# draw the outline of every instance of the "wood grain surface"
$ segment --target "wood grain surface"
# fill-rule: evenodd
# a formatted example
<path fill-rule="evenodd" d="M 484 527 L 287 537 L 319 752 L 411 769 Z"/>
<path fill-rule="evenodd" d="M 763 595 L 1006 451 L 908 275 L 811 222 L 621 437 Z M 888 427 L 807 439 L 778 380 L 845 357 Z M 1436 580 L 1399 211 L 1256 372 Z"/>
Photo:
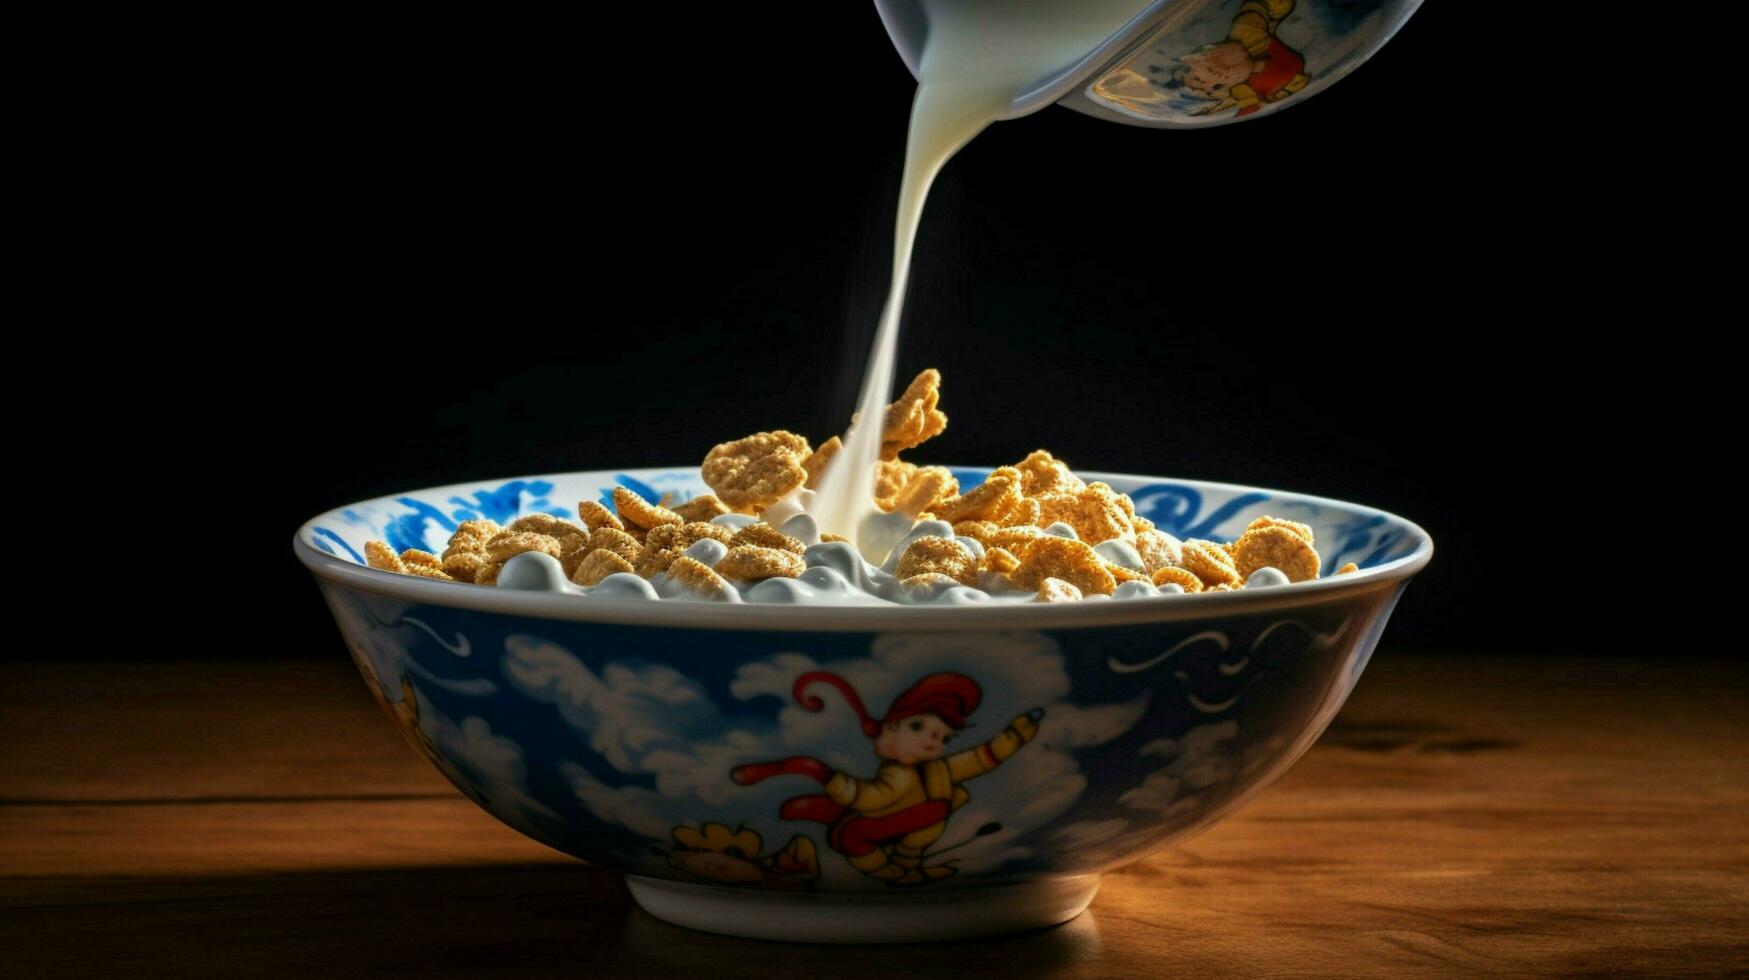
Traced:
<path fill-rule="evenodd" d="M 0 680 L 0 976 L 789 976 L 873 977 L 1539 974 L 1705 974 L 1749 970 L 1749 670 L 1731 661 L 1670 663 L 1380 655 L 1326 738 L 1277 785 L 1205 835 L 1110 877 L 1088 914 L 1066 926 L 1020 936 L 937 946 L 843 948 L 760 943 L 699 934 L 660 923 L 632 906 L 619 879 L 529 842 L 474 808 L 399 740 L 346 662 L 9 665 Z"/>

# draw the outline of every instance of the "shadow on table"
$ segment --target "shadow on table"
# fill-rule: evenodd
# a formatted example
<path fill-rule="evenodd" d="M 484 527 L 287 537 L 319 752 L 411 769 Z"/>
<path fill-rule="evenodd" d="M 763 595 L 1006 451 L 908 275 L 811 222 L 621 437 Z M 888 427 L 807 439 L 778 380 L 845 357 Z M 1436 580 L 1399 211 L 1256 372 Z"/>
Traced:
<path fill-rule="evenodd" d="M 1093 912 L 1062 927 L 1015 936 L 947 944 L 854 947 L 756 942 L 700 933 L 665 924 L 633 905 L 618 875 L 585 867 L 529 865 L 187 878 L 11 879 L 0 895 L 0 948 L 17 976 L 396 975 L 407 977 L 546 975 L 767 977 L 771 976 L 906 977 L 1050 976 L 1070 971 L 1099 957 L 1101 943 Z"/>

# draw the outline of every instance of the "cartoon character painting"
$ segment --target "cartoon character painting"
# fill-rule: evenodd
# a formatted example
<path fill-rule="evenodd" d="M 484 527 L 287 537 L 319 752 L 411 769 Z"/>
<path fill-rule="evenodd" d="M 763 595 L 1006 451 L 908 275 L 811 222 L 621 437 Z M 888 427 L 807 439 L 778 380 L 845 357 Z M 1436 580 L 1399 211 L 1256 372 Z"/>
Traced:
<path fill-rule="evenodd" d="M 732 830 L 722 823 L 706 822 L 699 828 L 685 825 L 674 827 L 671 833 L 676 846 L 667 853 L 670 865 L 690 875 L 716 884 L 743 885 L 784 889 L 806 888 L 820 876 L 815 846 L 807 836 L 795 835 L 784 848 L 769 856 L 758 856 L 764 841 L 757 832 L 744 828 Z"/>
<path fill-rule="evenodd" d="M 1208 115 L 1236 109 L 1235 117 L 1249 115 L 1304 89 L 1309 83 L 1303 56 L 1277 38 L 1277 29 L 1294 8 L 1297 0 L 1243 0 L 1223 41 L 1203 46 L 1180 58 L 1180 65 L 1168 87 L 1177 87 L 1207 103 L 1191 111 L 1191 115 Z"/>
<path fill-rule="evenodd" d="M 738 785 L 751 785 L 780 776 L 803 776 L 822 785 L 824 793 L 792 797 L 780 806 L 783 819 L 813 821 L 827 825 L 827 844 L 863 874 L 892 885 L 921 885 L 953 876 L 959 870 L 949 862 L 925 863 L 930 848 L 941 839 L 952 813 L 971 798 L 962 783 L 999 767 L 1035 737 L 1044 712 L 1038 707 L 1013 719 L 1002 731 L 980 745 L 947 755 L 947 743 L 967 727 L 983 696 L 977 682 L 963 674 L 944 672 L 922 677 L 896 698 L 882 719 L 871 718 L 856 690 L 839 675 L 824 671 L 809 671 L 796 679 L 791 694 L 806 711 L 822 711 L 825 702 L 806 690 L 817 682 L 837 689 L 855 712 L 880 764 L 875 776 L 866 779 L 833 769 L 814 757 L 800 756 L 740 766 L 730 774 Z"/>

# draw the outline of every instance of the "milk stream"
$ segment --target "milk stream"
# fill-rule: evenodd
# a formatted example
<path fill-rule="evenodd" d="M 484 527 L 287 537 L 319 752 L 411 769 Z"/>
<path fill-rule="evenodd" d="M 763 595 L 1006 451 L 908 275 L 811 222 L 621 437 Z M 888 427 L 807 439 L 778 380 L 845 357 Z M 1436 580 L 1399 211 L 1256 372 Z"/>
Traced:
<path fill-rule="evenodd" d="M 863 377 L 856 409 L 859 421 L 843 436 L 844 446 L 823 475 L 806 509 L 821 531 L 843 535 L 862 547 L 866 539 L 887 537 L 879 526 L 882 515 L 872 502 L 886 405 L 892 396 L 899 325 L 916 231 L 929 188 L 947 160 L 988 125 L 1006 115 L 1014 97 L 1026 85 L 1068 67 L 1122 27 L 1147 5 L 1145 0 L 921 0 L 929 24 L 913 106 L 895 227 L 892 280 Z M 886 549 L 863 547 L 865 553 Z"/>

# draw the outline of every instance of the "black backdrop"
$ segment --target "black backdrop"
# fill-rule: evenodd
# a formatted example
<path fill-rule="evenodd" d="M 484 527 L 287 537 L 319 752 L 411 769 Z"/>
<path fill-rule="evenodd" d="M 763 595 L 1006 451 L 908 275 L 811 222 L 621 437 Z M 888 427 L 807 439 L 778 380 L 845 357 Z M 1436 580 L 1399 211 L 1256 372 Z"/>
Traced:
<path fill-rule="evenodd" d="M 148 656 L 339 656 L 343 648 L 288 541 L 304 517 L 351 500 L 439 483 L 548 471 L 696 462 L 715 441 L 784 426 L 819 440 L 842 428 L 887 282 L 892 214 L 912 83 L 866 2 L 628 14 L 617 20 L 370 18 L 260 25 L 211 61 L 157 66 L 181 97 L 121 139 L 152 217 L 125 229 L 157 284 L 164 326 L 125 331 L 96 371 L 126 406 L 107 431 L 106 456 L 145 476 L 125 500 L 154 514 L 197 514 L 170 561 L 130 580 L 121 610 L 159 619 L 186 607 L 200 628 L 165 631 Z M 1546 190 L 1560 164 L 1533 113 L 1489 109 L 1456 64 L 1472 30 L 1461 4 L 1433 2 L 1372 61 L 1327 93 L 1258 122 L 1189 134 L 1117 126 L 1056 108 L 990 129 L 947 166 L 924 217 L 902 339 L 901 370 L 940 366 L 951 427 L 919 460 L 997 464 L 1044 445 L 1079 467 L 1257 483 L 1363 501 L 1421 521 L 1439 544 L 1433 565 L 1410 589 L 1384 642 L 1393 649 L 1614 650 L 1650 635 L 1660 613 L 1653 593 L 1600 616 L 1596 549 L 1568 558 L 1574 538 L 1621 529 L 1616 436 L 1639 411 L 1583 339 L 1584 317 L 1548 276 L 1587 232 Z M 100 643 L 71 652 L 113 655 L 142 642 L 124 614 Z"/>

